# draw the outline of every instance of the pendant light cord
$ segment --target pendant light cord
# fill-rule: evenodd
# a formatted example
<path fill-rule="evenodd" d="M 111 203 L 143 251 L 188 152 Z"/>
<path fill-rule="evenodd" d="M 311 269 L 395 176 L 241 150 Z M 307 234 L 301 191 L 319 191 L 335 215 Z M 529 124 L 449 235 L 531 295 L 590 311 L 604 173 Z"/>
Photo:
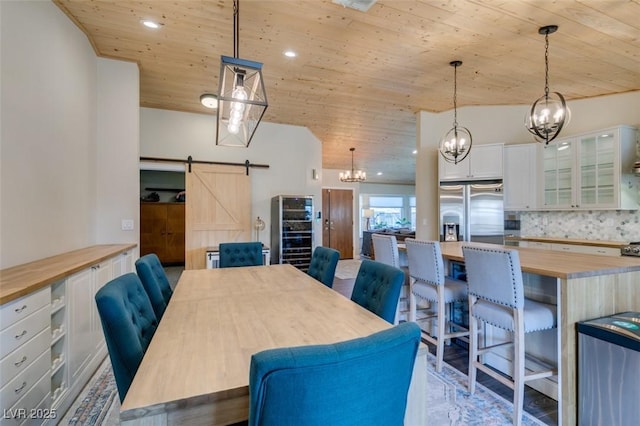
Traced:
<path fill-rule="evenodd" d="M 233 41 L 234 49 L 234 58 L 239 58 L 239 0 L 234 0 L 233 21 L 233 27 L 234 37 Z"/>
<path fill-rule="evenodd" d="M 454 66 L 454 94 L 453 98 L 454 108 L 454 123 L 453 121 L 454 128 L 457 128 L 458 123 L 457 122 L 457 69 L 458 65 L 456 63 Z"/>
<path fill-rule="evenodd" d="M 548 60 L 549 42 L 549 31 L 547 30 L 545 34 L 545 97 L 548 98 L 549 92 L 549 86 L 548 82 L 549 74 Z"/>

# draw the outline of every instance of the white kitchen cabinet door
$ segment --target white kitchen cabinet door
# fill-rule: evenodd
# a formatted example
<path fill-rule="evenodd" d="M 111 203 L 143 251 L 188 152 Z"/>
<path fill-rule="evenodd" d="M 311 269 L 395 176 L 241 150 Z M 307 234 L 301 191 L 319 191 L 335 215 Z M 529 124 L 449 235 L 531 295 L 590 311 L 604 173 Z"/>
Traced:
<path fill-rule="evenodd" d="M 631 173 L 636 156 L 636 129 L 628 126 L 620 126 L 615 128 L 605 129 L 555 141 L 546 146 L 541 145 L 542 178 L 541 187 L 543 204 L 544 208 L 560 210 L 574 210 L 613 209 L 636 210 L 640 207 L 638 178 Z"/>
<path fill-rule="evenodd" d="M 503 179 L 503 144 L 490 144 L 488 145 L 474 145 L 466 158 L 462 161 L 456 164 L 450 163 L 439 156 L 439 180 L 444 181 L 466 180 Z"/>
<path fill-rule="evenodd" d="M 95 293 L 112 278 L 112 269 L 111 260 L 106 260 L 79 272 L 67 279 L 67 291 L 70 299 L 69 308 L 70 313 L 69 332 L 69 357 L 70 379 L 72 384 L 86 374 L 86 369 L 95 356 L 104 350 L 105 346 L 101 323 L 95 301 Z"/>
<path fill-rule="evenodd" d="M 508 145 L 504 147 L 504 159 L 503 163 L 504 169 L 504 210 L 532 210 L 537 208 L 537 160 L 537 143 L 530 144 Z"/>
<path fill-rule="evenodd" d="M 122 253 L 112 259 L 112 279 L 133 271 L 134 271 L 133 250 L 129 250 Z"/>
<path fill-rule="evenodd" d="M 69 341 L 68 345 L 69 357 L 69 377 L 72 383 L 73 383 L 87 366 L 93 354 L 93 339 L 92 320 L 93 304 L 95 304 L 93 297 L 93 288 L 92 284 L 93 276 L 93 270 L 90 268 L 81 271 L 68 278 L 66 287 L 69 300 Z"/>
<path fill-rule="evenodd" d="M 107 260 L 93 267 L 93 294 L 91 308 L 92 306 L 92 326 L 92 339 L 94 346 L 93 352 L 96 353 L 106 350 L 106 344 L 100 318 L 95 300 L 95 296 L 99 289 L 101 288 L 113 278 L 111 261 Z"/>

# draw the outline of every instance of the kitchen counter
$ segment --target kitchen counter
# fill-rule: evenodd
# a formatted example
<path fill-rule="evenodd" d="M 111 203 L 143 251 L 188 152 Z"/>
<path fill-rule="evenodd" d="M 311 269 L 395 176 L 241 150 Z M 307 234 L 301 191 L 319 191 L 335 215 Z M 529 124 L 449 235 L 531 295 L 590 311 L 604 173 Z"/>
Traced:
<path fill-rule="evenodd" d="M 135 248 L 138 244 L 117 244 L 97 245 L 84 248 L 0 270 L 0 305 L 1 305 L 31 293 L 56 281 L 71 275 L 81 270 L 128 250 Z"/>
<path fill-rule="evenodd" d="M 558 361 L 558 379 L 557 384 L 547 379 L 540 387 L 554 388 L 558 399 L 559 425 L 577 425 L 577 337 L 576 324 L 581 321 L 602 317 L 625 311 L 640 311 L 640 258 L 630 257 L 615 257 L 540 249 L 536 249 L 468 242 L 442 242 L 441 247 L 443 256 L 446 261 L 464 262 L 461 247 L 465 245 L 490 248 L 501 247 L 518 250 L 522 269 L 525 274 L 525 285 L 534 290 L 539 289 L 541 294 L 552 295 L 553 300 L 547 302 L 557 304 L 558 320 L 557 333 L 552 333 L 551 342 L 534 340 L 532 350 L 550 351 Z M 534 388 L 539 380 L 529 382 Z"/>
<path fill-rule="evenodd" d="M 640 271 L 640 257 L 614 257 L 568 252 L 562 252 L 549 250 L 509 246 L 506 248 L 517 249 L 520 254 L 521 265 L 523 272 L 563 279 L 571 279 L 600 276 L 630 272 Z M 461 242 L 442 242 L 441 247 L 444 258 L 450 260 L 463 261 L 461 245 L 471 245 L 491 248 L 497 246 L 492 244 Z"/>
<path fill-rule="evenodd" d="M 505 241 L 525 241 L 549 243 L 566 244 L 588 246 L 615 248 L 619 249 L 625 246 L 629 245 L 629 241 L 617 241 L 597 240 L 577 239 L 573 239 L 558 237 L 519 236 L 505 236 Z"/>

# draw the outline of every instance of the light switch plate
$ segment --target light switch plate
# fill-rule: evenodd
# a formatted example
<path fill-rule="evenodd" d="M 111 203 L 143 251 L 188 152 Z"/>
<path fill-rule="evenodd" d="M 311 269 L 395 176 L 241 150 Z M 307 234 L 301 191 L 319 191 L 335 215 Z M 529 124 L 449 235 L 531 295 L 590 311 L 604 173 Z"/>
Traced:
<path fill-rule="evenodd" d="M 123 219 L 121 223 L 121 229 L 126 231 L 130 231 L 134 229 L 134 223 L 133 219 Z"/>

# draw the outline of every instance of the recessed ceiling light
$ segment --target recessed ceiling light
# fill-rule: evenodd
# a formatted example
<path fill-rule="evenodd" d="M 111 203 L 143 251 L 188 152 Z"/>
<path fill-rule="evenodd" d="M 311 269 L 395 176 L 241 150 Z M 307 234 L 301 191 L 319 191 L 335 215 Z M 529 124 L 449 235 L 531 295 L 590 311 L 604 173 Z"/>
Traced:
<path fill-rule="evenodd" d="M 412 154 L 415 154 L 413 155 L 417 154 L 418 150 L 416 150 L 418 149 L 414 150 L 413 149 Z"/>
<path fill-rule="evenodd" d="M 382 176 L 383 174 L 383 172 L 377 172 L 377 176 Z"/>
<path fill-rule="evenodd" d="M 296 52 L 295 52 L 291 50 L 285 50 L 283 54 L 288 57 L 292 58 L 297 56 Z"/>
<path fill-rule="evenodd" d="M 203 106 L 208 107 L 206 108 L 216 109 L 218 106 L 218 100 L 216 95 L 207 93 L 200 96 L 200 100 Z"/>
<path fill-rule="evenodd" d="M 161 24 L 158 23 L 151 20 L 150 20 L 143 19 L 139 21 L 146 27 L 152 29 L 157 29 L 161 27 Z"/>

